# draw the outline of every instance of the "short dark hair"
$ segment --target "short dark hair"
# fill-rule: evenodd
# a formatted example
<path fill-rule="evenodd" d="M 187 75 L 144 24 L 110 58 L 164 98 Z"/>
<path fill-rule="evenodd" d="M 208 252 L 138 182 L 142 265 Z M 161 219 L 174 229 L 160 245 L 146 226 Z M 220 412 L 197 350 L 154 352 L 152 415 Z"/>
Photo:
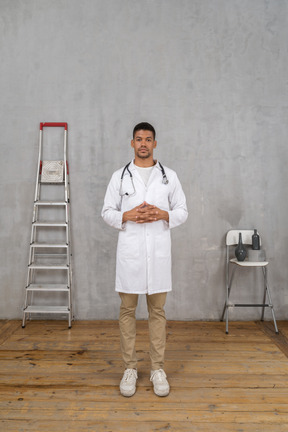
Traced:
<path fill-rule="evenodd" d="M 150 124 L 146 122 L 141 122 L 134 127 L 133 132 L 133 140 L 136 132 L 140 130 L 148 130 L 152 132 L 155 140 L 156 136 L 156 132 L 153 126 Z"/>

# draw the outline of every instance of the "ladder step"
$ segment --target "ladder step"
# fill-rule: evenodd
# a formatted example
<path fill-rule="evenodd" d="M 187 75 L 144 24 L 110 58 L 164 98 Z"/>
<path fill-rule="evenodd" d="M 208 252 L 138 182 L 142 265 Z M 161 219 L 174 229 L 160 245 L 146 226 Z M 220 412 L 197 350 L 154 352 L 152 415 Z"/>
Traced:
<path fill-rule="evenodd" d="M 33 305 L 34 306 L 29 305 L 31 306 L 27 306 L 24 310 L 24 313 L 54 313 L 59 314 L 57 313 L 64 314 L 68 314 L 70 313 L 70 309 L 66 306 L 40 306 L 42 305 L 37 306 Z"/>
<path fill-rule="evenodd" d="M 33 222 L 34 227 L 35 226 L 44 227 L 58 227 L 62 226 L 65 227 L 67 226 L 67 222 L 55 221 L 54 222 L 50 221 L 35 221 L 37 222 Z"/>
<path fill-rule="evenodd" d="M 34 248 L 68 248 L 68 245 L 65 243 L 32 243 L 30 246 Z"/>
<path fill-rule="evenodd" d="M 29 291 L 42 291 L 40 292 L 47 291 L 69 292 L 69 288 L 67 285 L 63 284 L 43 284 L 39 285 L 35 284 L 31 284 L 26 288 L 28 292 Z"/>
<path fill-rule="evenodd" d="M 66 206 L 68 203 L 64 201 L 51 201 L 39 200 L 34 202 L 34 205 L 41 206 Z"/>
<path fill-rule="evenodd" d="M 53 254 L 46 252 L 48 253 L 40 253 L 34 254 L 35 263 L 39 263 L 41 262 L 36 260 L 42 259 L 40 260 L 44 259 L 46 260 L 48 259 L 50 263 L 53 263 L 49 260 L 54 259 L 52 260 L 57 260 L 58 263 L 60 258 L 61 261 L 59 262 L 64 263 L 64 261 L 66 265 L 67 261 L 67 260 L 69 257 L 67 254 L 67 253 L 56 254 L 52 253 Z M 46 262 L 47 264 L 47 261 Z"/>
<path fill-rule="evenodd" d="M 44 181 L 39 179 L 39 183 L 42 185 L 65 185 L 65 181 Z"/>
<path fill-rule="evenodd" d="M 70 267 L 66 264 L 59 265 L 51 264 L 34 264 L 36 263 L 28 265 L 28 266 L 29 269 L 33 269 L 38 270 L 36 269 L 51 270 L 68 270 L 69 268 Z"/>

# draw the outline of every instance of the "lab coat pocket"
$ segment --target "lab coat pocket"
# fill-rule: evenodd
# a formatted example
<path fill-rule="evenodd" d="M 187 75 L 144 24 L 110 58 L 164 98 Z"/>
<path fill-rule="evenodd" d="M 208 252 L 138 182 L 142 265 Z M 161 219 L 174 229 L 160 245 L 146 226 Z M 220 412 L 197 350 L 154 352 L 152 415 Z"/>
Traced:
<path fill-rule="evenodd" d="M 139 245 L 139 237 L 135 234 L 131 234 L 131 232 L 128 236 L 127 233 L 123 232 L 124 233 L 120 232 L 119 235 L 118 241 L 117 252 L 118 257 L 122 260 L 129 259 L 138 259 L 140 254 Z"/>
<path fill-rule="evenodd" d="M 169 257 L 171 256 L 171 241 L 170 232 L 169 230 L 165 231 L 165 229 L 163 232 L 155 237 L 155 256 L 160 258 Z"/>

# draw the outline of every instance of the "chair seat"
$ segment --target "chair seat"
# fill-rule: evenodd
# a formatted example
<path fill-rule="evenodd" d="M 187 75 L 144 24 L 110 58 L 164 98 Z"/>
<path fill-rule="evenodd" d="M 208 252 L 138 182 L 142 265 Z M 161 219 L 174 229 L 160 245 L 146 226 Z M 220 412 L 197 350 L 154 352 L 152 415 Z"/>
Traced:
<path fill-rule="evenodd" d="M 262 267 L 267 266 L 269 262 L 267 261 L 249 261 L 247 260 L 243 261 L 239 261 L 235 258 L 231 259 L 230 258 L 230 262 L 238 265 L 244 267 Z"/>

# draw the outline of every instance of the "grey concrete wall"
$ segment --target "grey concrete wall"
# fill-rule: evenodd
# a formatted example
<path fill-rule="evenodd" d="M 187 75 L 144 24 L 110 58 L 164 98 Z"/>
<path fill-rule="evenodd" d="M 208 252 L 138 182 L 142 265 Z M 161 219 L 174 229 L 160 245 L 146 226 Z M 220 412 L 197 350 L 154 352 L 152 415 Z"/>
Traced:
<path fill-rule="evenodd" d="M 226 231 L 232 228 L 259 228 L 270 262 L 270 281 L 277 318 L 288 319 L 287 213 L 288 97 L 288 0 L 38 0 L 0 0 L 0 65 L 1 179 L 0 287 L 1 291 L 0 318 L 21 318 L 27 265 L 38 148 L 39 123 L 43 121 L 68 121 L 74 268 L 74 312 L 77 319 L 118 318 L 119 300 L 114 291 L 114 270 L 117 233 L 104 224 L 100 216 L 106 186 L 113 171 L 122 166 L 134 156 L 130 147 L 131 131 L 136 122 L 146 120 L 155 125 L 158 135 L 157 159 L 177 171 L 186 193 L 190 214 L 188 222 L 173 232 L 173 270 L 174 290 L 169 296 L 166 308 L 168 319 L 216 319 L 220 317 L 225 297 L 224 280 L 224 240 Z M 260 292 L 260 279 L 251 278 L 254 289 L 245 284 L 240 292 L 241 277 L 237 282 L 240 297 L 255 299 Z M 233 319 L 256 319 L 261 316 L 259 310 L 238 310 L 233 311 Z M 146 317 L 145 300 L 141 297 L 138 317 Z"/>

